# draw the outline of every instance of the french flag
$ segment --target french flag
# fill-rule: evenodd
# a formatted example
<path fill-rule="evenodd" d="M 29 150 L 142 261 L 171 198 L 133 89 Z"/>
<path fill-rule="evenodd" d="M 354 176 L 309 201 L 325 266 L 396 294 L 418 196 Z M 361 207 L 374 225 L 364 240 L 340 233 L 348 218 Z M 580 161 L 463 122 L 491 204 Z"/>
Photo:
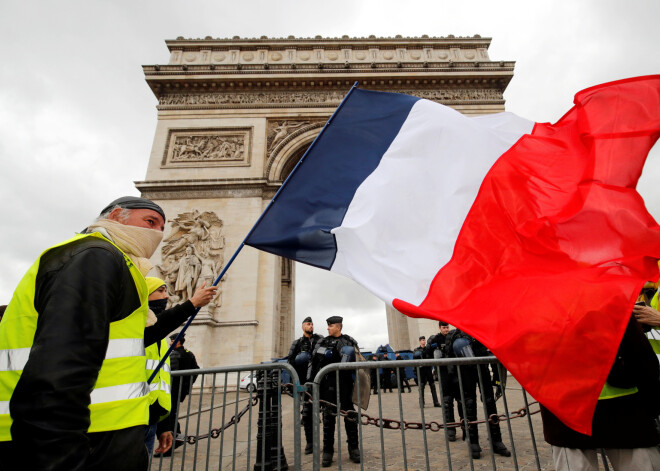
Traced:
<path fill-rule="evenodd" d="M 245 240 L 249 246 L 350 277 L 405 315 L 446 321 L 478 339 L 492 351 L 529 393 L 575 431 L 590 434 L 592 416 L 638 294 L 645 282 L 659 280 L 660 230 L 635 188 L 648 153 L 660 134 L 660 75 L 633 78 L 591 87 L 576 94 L 573 107 L 555 124 L 535 123 L 508 113 L 469 117 L 440 104 L 411 96 L 353 88 Z"/>

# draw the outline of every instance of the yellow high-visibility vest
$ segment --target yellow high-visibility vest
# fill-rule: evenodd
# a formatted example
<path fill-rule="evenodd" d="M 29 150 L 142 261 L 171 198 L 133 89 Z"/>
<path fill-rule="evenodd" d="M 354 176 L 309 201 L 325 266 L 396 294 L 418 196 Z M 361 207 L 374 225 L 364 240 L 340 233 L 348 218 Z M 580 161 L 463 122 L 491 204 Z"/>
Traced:
<path fill-rule="evenodd" d="M 146 359 L 144 345 L 144 332 L 148 309 L 146 280 L 127 255 L 99 233 L 78 235 L 43 252 L 23 277 L 14 293 L 0 324 L 0 441 L 11 441 L 10 429 L 12 422 L 10 414 L 10 400 L 27 362 L 33 345 L 39 313 L 34 309 L 35 284 L 41 258 L 47 251 L 87 237 L 96 237 L 112 244 L 122 253 L 134 281 L 140 300 L 140 307 L 124 319 L 109 324 L 109 341 L 104 360 L 91 396 L 89 433 L 116 430 L 148 424 L 149 390 L 145 376 Z"/>
<path fill-rule="evenodd" d="M 161 420 L 169 415 L 171 408 L 171 376 L 170 359 L 169 355 L 165 362 L 149 385 L 150 389 L 149 401 L 150 405 L 156 402 L 167 412 L 158 419 Z M 160 356 L 165 354 L 169 346 L 164 339 L 160 341 L 160 354 L 158 348 L 158 344 L 154 343 L 146 348 L 146 356 L 147 360 L 146 365 L 146 379 L 150 378 L 160 361 Z"/>

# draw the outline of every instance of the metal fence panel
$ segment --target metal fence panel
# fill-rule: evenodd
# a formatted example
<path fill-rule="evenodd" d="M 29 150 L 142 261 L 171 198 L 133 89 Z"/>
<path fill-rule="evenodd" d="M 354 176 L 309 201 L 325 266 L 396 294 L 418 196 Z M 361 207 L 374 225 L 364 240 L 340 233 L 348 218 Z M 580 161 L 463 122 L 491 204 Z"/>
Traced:
<path fill-rule="evenodd" d="M 321 397 L 323 378 L 331 378 L 339 385 L 339 371 L 376 370 L 394 370 L 397 380 L 390 395 L 384 387 L 380 374 L 375 374 L 376 384 L 368 410 L 357 412 L 361 463 L 357 464 L 348 460 L 345 446 L 342 440 L 341 420 L 348 420 L 344 411 L 339 414 L 345 418 L 337 421 L 335 432 L 334 456 L 331 466 L 335 469 L 387 469 L 416 470 L 447 469 L 451 470 L 500 469 L 553 469 L 550 446 L 544 443 L 536 444 L 536 431 L 541 425 L 538 403 L 533 402 L 530 408 L 525 391 L 512 378 L 502 391 L 501 400 L 496 402 L 497 412 L 489 414 L 485 403 L 494 395 L 489 377 L 484 377 L 485 370 L 490 364 L 503 378 L 505 371 L 495 357 L 407 360 L 331 364 L 321 369 L 311 384 L 313 392 L 314 428 L 314 452 L 311 467 L 315 471 L 321 469 L 323 451 L 322 414 L 323 407 L 331 407 Z M 457 393 L 459 399 L 452 409 L 461 417 L 452 422 L 444 422 L 447 415 L 441 367 L 456 367 Z M 417 393 L 406 396 L 405 389 L 400 381 L 402 368 L 415 367 L 417 379 Z M 502 456 L 493 450 L 494 433 L 506 446 L 511 456 Z M 434 367 L 436 379 L 422 388 L 423 367 Z M 427 388 L 437 388 L 439 399 L 436 405 L 429 401 Z M 482 450 L 477 457 L 473 457 L 472 441 L 481 444 Z M 447 429 L 457 430 L 457 440 L 450 439 Z M 468 369 L 472 375 L 472 381 L 465 381 Z"/>
<path fill-rule="evenodd" d="M 178 390 L 177 399 L 180 403 L 174 421 L 180 424 L 180 435 L 186 438 L 181 445 L 164 456 L 153 456 L 150 467 L 150 471 L 199 470 L 251 470 L 255 471 L 301 469 L 300 428 L 290 424 L 300 424 L 300 396 L 295 392 L 300 389 L 298 377 L 294 369 L 288 363 L 263 363 L 265 364 L 181 371 L 172 372 L 172 378 L 198 376 L 193 388 L 192 380 L 186 398 L 181 402 L 182 391 Z M 289 437 L 295 445 L 284 450 L 282 437 Z M 246 383 L 241 384 L 241 378 L 249 374 L 251 379 Z M 258 377 L 256 385 L 252 377 Z M 293 391 L 289 396 L 285 393 L 289 390 Z"/>
<path fill-rule="evenodd" d="M 294 368 L 285 363 L 277 363 L 173 372 L 173 377 L 199 375 L 187 398 L 180 404 L 176 417 L 187 440 L 169 456 L 152 458 L 151 470 L 251 470 L 320 469 L 322 460 L 322 410 L 332 405 L 320 400 L 322 379 L 326 376 L 337 384 L 346 370 L 354 374 L 358 369 L 393 369 L 395 379 L 391 394 L 377 373 L 368 408 L 349 415 L 357 422 L 360 463 L 352 463 L 346 445 L 346 435 L 341 416 L 335 425 L 333 469 L 362 470 L 366 469 L 411 470 L 553 469 L 550 446 L 535 441 L 541 424 L 538 404 L 529 401 L 525 392 L 511 377 L 497 405 L 497 415 L 489 420 L 499 423 L 502 440 L 511 452 L 510 458 L 494 454 L 486 406 L 477 407 L 475 420 L 469 423 L 466 404 L 471 392 L 467 391 L 462 376 L 458 375 L 459 403 L 450 402 L 455 420 L 446 420 L 449 403 L 440 384 L 445 379 L 441 367 L 451 366 L 461 370 L 489 364 L 502 368 L 493 356 L 485 358 L 406 360 L 333 364 L 322 369 L 312 383 L 301 388 Z M 314 444 L 312 455 L 303 455 L 304 442 L 301 430 L 301 401 L 312 402 Z M 478 458 L 472 458 L 470 426 L 476 427 L 483 450 Z M 416 384 L 410 383 L 412 394 L 408 393 L 400 380 L 404 369 L 413 367 L 416 371 Z M 476 404 L 483 404 L 485 388 L 489 387 L 482 370 L 478 370 Z M 436 367 L 437 383 L 420 386 L 423 367 Z M 247 375 L 263 377 L 268 372 L 270 387 L 259 384 L 256 390 L 250 386 L 254 380 L 240 381 Z M 431 386 L 437 388 L 439 407 L 435 407 L 429 396 Z M 452 442 L 448 429 L 457 430 L 457 440 Z M 337 391 L 330 403 L 336 404 L 340 398 Z"/>

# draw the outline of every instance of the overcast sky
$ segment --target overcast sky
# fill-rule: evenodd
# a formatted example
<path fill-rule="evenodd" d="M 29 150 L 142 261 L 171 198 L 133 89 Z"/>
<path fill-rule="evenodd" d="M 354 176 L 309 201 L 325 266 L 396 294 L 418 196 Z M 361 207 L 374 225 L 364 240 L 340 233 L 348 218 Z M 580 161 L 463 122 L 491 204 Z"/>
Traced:
<path fill-rule="evenodd" d="M 86 226 L 109 201 L 122 194 L 139 195 L 132 182 L 144 179 L 157 121 L 156 100 L 144 80 L 141 65 L 168 63 L 169 55 L 164 39 L 216 37 L 311 37 L 364 36 L 479 35 L 493 38 L 489 52 L 491 60 L 516 60 L 515 74 L 505 94 L 507 110 L 535 121 L 557 121 L 571 106 L 574 93 L 588 86 L 632 76 L 660 73 L 660 4 L 659 0 L 501 1 L 448 2 L 444 1 L 255 1 L 57 1 L 2 0 L 0 7 L 0 30 L 4 38 L 0 50 L 0 206 L 2 226 L 0 233 L 0 304 L 8 302 L 18 281 L 40 252 Z M 363 348 L 373 348 L 388 340 L 383 303 L 352 282 L 332 274 L 298 265 L 297 286 L 297 325 L 308 314 L 315 317 L 317 330 L 324 330 L 322 319 L 333 314 L 345 315 L 345 331 L 357 338 Z M 660 150 L 653 148 L 638 188 L 652 214 L 660 218 Z"/>

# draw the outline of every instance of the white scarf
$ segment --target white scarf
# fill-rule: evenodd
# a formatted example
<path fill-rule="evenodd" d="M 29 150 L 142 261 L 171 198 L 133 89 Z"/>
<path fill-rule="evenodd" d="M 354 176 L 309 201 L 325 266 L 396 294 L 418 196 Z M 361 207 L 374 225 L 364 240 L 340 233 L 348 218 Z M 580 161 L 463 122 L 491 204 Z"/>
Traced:
<path fill-rule="evenodd" d="M 88 229 L 89 231 L 98 232 L 107 237 L 129 257 L 138 268 L 143 275 L 146 275 L 153 266 L 148 259 L 154 254 L 163 237 L 163 231 L 123 224 L 109 219 L 103 219 L 93 223 Z"/>

